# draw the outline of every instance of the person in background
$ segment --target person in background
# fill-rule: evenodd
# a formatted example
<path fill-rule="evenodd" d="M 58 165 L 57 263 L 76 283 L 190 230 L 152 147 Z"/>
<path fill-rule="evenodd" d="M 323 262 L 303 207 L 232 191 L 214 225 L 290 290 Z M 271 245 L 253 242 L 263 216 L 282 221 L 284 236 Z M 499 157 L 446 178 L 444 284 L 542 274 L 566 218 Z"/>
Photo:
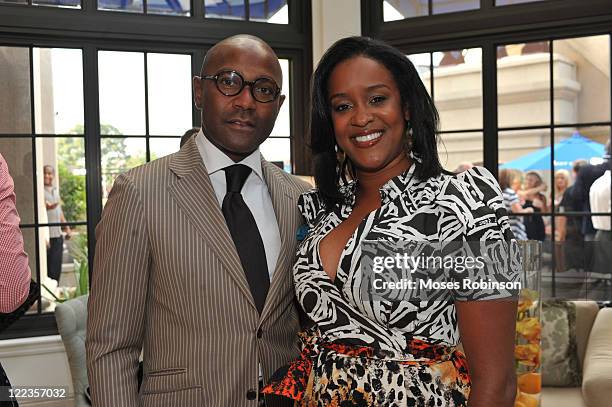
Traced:
<path fill-rule="evenodd" d="M 589 192 L 592 185 L 597 179 L 604 175 L 605 171 L 610 169 L 610 141 L 609 139 L 605 149 L 604 162 L 596 165 L 588 164 L 581 166 L 575 181 L 575 188 L 573 189 L 574 201 L 580 203 L 580 210 L 587 212 L 592 212 L 589 197 Z M 594 240 L 596 231 L 594 227 L 590 216 L 582 216 L 582 232 L 585 241 L 590 241 Z"/>
<path fill-rule="evenodd" d="M 557 211 L 560 204 L 564 197 L 565 192 L 566 192 L 570 185 L 571 180 L 569 171 L 562 169 L 556 171 L 554 177 L 554 200 L 551 193 L 549 211 Z"/>
<path fill-rule="evenodd" d="M 45 203 L 47 214 L 47 220 L 49 224 L 60 223 L 67 223 L 61 207 L 61 199 L 58 188 L 53 185 L 55 174 L 54 166 L 46 165 L 43 167 L 44 179 Z M 49 226 L 49 241 L 47 249 L 47 275 L 59 283 L 61 272 L 63 248 L 62 226 Z M 63 228 L 66 233 L 66 239 L 70 239 L 71 233 L 70 227 L 67 226 Z"/>
<path fill-rule="evenodd" d="M 557 257 L 557 271 L 565 271 L 571 269 L 578 270 L 584 268 L 584 263 L 583 236 L 581 230 L 581 225 L 582 221 L 580 216 L 555 216 L 555 237 Z M 581 203 L 575 202 L 573 190 L 576 184 L 572 184 L 566 190 L 556 210 L 559 214 L 567 212 L 576 212 L 581 210 Z M 586 160 L 575 160 L 572 166 L 572 176 L 575 180 L 581 167 L 588 164 Z"/>
<path fill-rule="evenodd" d="M 28 257 L 24 250 L 24 244 L 22 234 L 19 227 L 20 219 L 16 209 L 16 200 L 14 192 L 14 183 L 8 171 L 8 167 L 4 158 L 0 153 L 0 313 L 7 314 L 16 310 L 26 299 L 29 293 L 31 274 L 28 263 Z M 11 385 L 0 363 L 0 389 L 12 386 Z M 0 404 L 11 406 L 18 404 L 9 401 L 5 404 Z M 7 395 L 0 391 L 0 397 Z"/>
<path fill-rule="evenodd" d="M 474 167 L 474 165 L 470 162 L 461 162 L 454 171 L 454 173 L 460 173 L 468 170 Z"/>
<path fill-rule="evenodd" d="M 502 190 L 503 195 L 504 205 L 507 211 L 514 215 L 509 216 L 511 230 L 517 240 L 527 240 L 526 229 L 522 219 L 515 215 L 518 214 L 533 213 L 533 207 L 524 208 L 522 207 L 518 195 L 512 187 L 517 185 L 517 173 L 515 170 L 507 169 L 500 169 L 498 176 L 499 184 Z"/>
<path fill-rule="evenodd" d="M 592 212 L 589 196 L 590 189 L 593 183 L 599 178 L 604 175 L 605 171 L 610 169 L 610 140 L 608 140 L 603 158 L 604 162 L 596 165 L 588 164 L 581 166 L 577 175 L 573 192 L 573 199 L 579 206 L 577 210 L 587 212 Z M 585 243 L 583 247 L 584 255 L 584 267 L 585 271 L 593 271 L 594 262 L 593 244 L 589 243 L 595 240 L 596 229 L 593 226 L 591 216 L 586 215 L 581 218 L 581 232 Z"/>
<path fill-rule="evenodd" d="M 562 169 L 556 171 L 554 177 L 554 184 L 553 188 L 554 192 L 549 195 L 549 203 L 548 211 L 558 213 L 561 201 L 563 200 L 564 195 L 570 184 L 571 180 L 569 171 Z M 555 263 L 557 271 L 565 271 L 565 263 L 563 243 L 560 242 L 552 237 L 552 225 L 549 217 L 546 226 L 546 240 L 553 242 L 556 260 Z M 554 217 L 555 227 L 555 235 L 558 235 L 558 231 L 559 217 Z"/>
<path fill-rule="evenodd" d="M 547 201 L 546 197 L 542 192 L 546 185 L 538 173 L 534 171 L 528 171 L 525 176 L 525 188 L 519 195 L 524 201 L 522 208 L 533 208 L 534 215 L 525 216 L 523 220 L 526 229 L 527 239 L 534 240 L 544 241 L 546 237 L 545 232 L 545 225 L 542 216 L 537 213 L 547 211 Z"/>
<path fill-rule="evenodd" d="M 510 188 L 518 195 L 522 205 L 522 199 L 520 195 L 523 191 L 523 182 L 524 176 L 522 171 L 517 169 L 508 169 L 511 180 Z"/>
<path fill-rule="evenodd" d="M 610 273 L 610 264 L 612 264 L 612 246 L 611 215 L 605 216 L 591 216 L 593 225 L 596 230 L 595 239 L 596 242 L 594 250 L 594 267 L 593 271 L 598 272 Z M 609 168 L 604 174 L 594 182 L 590 189 L 590 193 L 589 198 L 592 212 L 597 213 L 612 212 L 611 201 L 611 172 Z"/>
<path fill-rule="evenodd" d="M 195 127 L 186 131 L 181 138 L 180 143 L 180 147 L 182 148 L 185 143 L 193 136 L 197 134 L 200 130 L 200 128 L 199 127 Z"/>

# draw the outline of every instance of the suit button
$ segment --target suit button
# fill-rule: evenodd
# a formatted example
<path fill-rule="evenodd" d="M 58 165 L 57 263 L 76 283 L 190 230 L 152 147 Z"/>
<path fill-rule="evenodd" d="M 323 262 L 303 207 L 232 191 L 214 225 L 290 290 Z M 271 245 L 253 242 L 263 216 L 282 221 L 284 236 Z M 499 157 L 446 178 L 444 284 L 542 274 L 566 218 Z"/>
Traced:
<path fill-rule="evenodd" d="M 255 390 L 251 389 L 249 389 L 246 394 L 246 398 L 249 400 L 255 400 L 257 397 L 257 392 Z"/>
<path fill-rule="evenodd" d="M 261 339 L 263 335 L 263 331 L 262 328 L 259 328 L 257 331 L 256 335 L 258 339 Z"/>

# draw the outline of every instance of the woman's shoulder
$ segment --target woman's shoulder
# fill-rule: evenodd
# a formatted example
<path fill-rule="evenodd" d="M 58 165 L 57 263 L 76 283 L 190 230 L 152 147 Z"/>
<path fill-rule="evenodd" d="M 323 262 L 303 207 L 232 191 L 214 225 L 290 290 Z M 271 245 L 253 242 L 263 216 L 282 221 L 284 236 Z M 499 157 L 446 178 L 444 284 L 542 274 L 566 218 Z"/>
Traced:
<path fill-rule="evenodd" d="M 487 168 L 476 166 L 460 173 L 450 176 L 451 178 L 450 183 L 460 190 L 465 190 L 469 191 L 470 195 L 482 201 L 486 202 L 493 198 L 501 198 L 502 192 L 499 184 L 494 176 Z"/>
<path fill-rule="evenodd" d="M 298 199 L 298 207 L 306 221 L 310 226 L 314 225 L 321 216 L 321 215 L 325 213 L 325 205 L 321 196 L 317 188 L 313 188 L 301 194 Z"/>
<path fill-rule="evenodd" d="M 503 197 L 501 189 L 497 181 L 490 171 L 483 167 L 474 167 L 463 172 L 456 174 L 446 174 L 442 176 L 444 180 L 439 192 L 436 197 L 440 205 L 449 208 L 455 212 L 473 211 L 485 206 L 490 208 L 496 210 L 503 206 Z"/>

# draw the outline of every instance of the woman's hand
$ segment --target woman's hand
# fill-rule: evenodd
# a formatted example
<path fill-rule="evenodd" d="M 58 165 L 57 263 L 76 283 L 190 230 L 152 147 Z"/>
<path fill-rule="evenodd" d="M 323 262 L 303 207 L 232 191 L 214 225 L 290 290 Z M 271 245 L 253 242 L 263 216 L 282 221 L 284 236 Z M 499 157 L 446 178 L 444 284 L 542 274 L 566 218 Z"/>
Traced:
<path fill-rule="evenodd" d="M 514 366 L 514 349 L 517 303 L 513 300 L 483 300 L 479 301 L 455 301 L 460 332 L 468 363 L 472 386 L 468 403 L 468 407 L 513 407 L 516 394 L 516 376 Z"/>

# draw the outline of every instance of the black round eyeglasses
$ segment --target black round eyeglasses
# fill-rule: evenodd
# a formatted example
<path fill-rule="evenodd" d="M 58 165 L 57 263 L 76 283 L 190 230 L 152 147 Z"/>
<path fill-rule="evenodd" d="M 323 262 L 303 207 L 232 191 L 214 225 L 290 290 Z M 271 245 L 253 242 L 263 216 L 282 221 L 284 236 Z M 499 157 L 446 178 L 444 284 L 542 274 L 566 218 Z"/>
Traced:
<path fill-rule="evenodd" d="M 263 77 L 250 81 L 245 80 L 240 73 L 232 70 L 218 72 L 216 75 L 208 75 L 202 76 L 202 79 L 210 80 L 214 80 L 217 88 L 219 92 L 226 96 L 234 96 L 239 94 L 247 84 L 250 86 L 250 93 L 255 100 L 261 103 L 268 103 L 274 101 L 280 93 L 280 89 L 276 83 L 271 79 Z"/>

